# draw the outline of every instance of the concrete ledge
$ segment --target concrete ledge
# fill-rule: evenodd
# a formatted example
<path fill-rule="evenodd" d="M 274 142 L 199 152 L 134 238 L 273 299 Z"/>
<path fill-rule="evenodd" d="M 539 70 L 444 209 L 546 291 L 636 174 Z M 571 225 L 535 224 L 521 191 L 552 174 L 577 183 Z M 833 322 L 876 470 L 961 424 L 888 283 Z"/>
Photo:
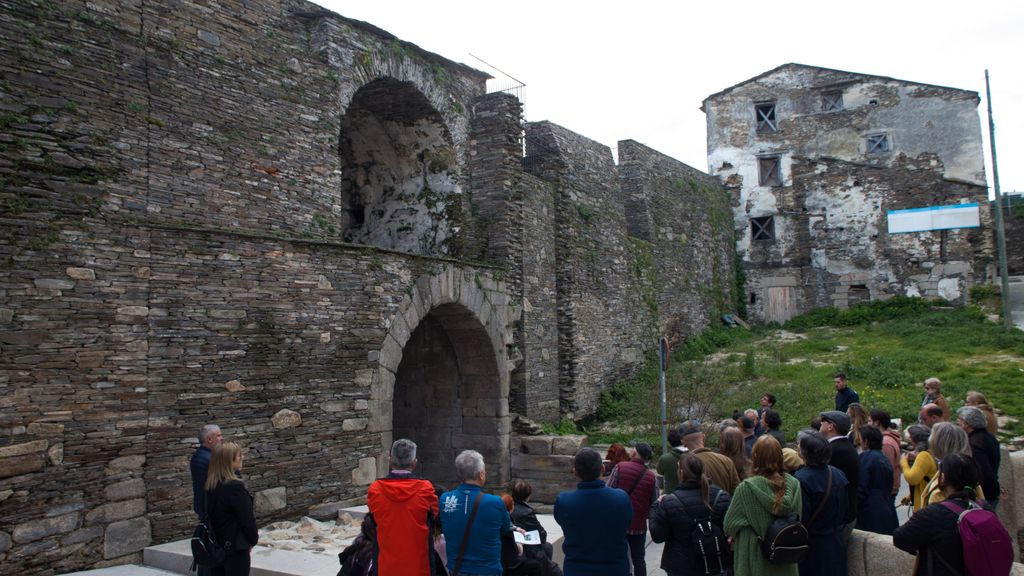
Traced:
<path fill-rule="evenodd" d="M 136 565 L 123 565 L 71 573 L 64 576 L 175 576 L 177 573 L 167 571 L 159 569 Z"/>
<path fill-rule="evenodd" d="M 326 575 L 336 574 L 340 567 L 337 556 L 278 550 L 257 546 L 252 551 L 250 576 L 283 576 Z M 182 540 L 148 548 L 144 551 L 144 562 L 147 567 L 168 571 L 177 574 L 187 574 L 192 562 L 189 540 Z"/>

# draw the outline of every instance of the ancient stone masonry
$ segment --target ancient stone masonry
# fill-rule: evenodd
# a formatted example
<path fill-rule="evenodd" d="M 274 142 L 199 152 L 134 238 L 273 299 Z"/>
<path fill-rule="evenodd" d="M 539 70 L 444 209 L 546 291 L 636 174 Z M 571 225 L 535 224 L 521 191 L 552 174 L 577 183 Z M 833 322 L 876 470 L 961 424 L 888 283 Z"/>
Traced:
<path fill-rule="evenodd" d="M 421 472 L 444 485 L 455 482 L 450 464 L 459 449 L 481 450 L 495 485 L 514 475 L 512 413 L 547 422 L 592 413 L 604 388 L 641 368 L 661 331 L 684 337 L 705 327 L 731 300 L 733 233 L 719 224 L 725 193 L 700 173 L 629 140 L 620 144 L 621 166 L 614 166 L 609 149 L 548 122 L 523 125 L 521 103 L 507 94 L 486 94 L 486 74 L 421 50 L 377 28 L 296 0 L 230 3 L 10 0 L 0 13 L 0 565 L 4 574 L 44 574 L 137 561 L 144 546 L 185 536 L 193 523 L 188 465 L 200 425 L 215 421 L 247 450 L 245 474 L 261 523 L 299 517 L 324 504 L 362 501 L 366 486 L 386 469 L 386 450 L 396 436 L 411 436 L 420 444 Z"/>
<path fill-rule="evenodd" d="M 977 93 L 886 78 L 789 63 L 706 98 L 703 108 L 707 115 L 709 168 L 732 190 L 737 247 L 747 272 L 749 308 L 754 319 L 780 322 L 817 307 L 832 306 L 843 308 L 860 302 L 900 295 L 939 297 L 963 303 L 971 285 L 992 278 L 993 242 L 984 173 Z M 887 211 L 977 202 L 981 227 L 896 234 L 888 234 Z"/>

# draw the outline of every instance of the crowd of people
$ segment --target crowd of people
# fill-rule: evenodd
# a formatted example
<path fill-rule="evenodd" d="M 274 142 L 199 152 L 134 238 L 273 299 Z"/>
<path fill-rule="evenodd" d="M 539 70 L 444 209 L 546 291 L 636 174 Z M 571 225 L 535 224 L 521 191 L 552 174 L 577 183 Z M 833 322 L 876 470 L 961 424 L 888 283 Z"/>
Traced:
<path fill-rule="evenodd" d="M 906 427 L 904 438 L 887 410 L 865 408 L 843 374 L 835 374 L 835 409 L 823 411 L 789 445 L 774 395 L 763 394 L 758 408 L 740 412 L 714 426 L 688 420 L 668 432 L 669 450 L 650 468 L 654 450 L 644 442 L 611 445 L 605 456 L 586 446 L 573 457 L 572 473 L 578 481 L 576 489 L 557 495 L 553 514 L 563 532 L 563 565 L 553 562 L 552 547 L 530 501 L 532 486 L 522 478 L 513 481 L 502 496 L 486 493 L 487 470 L 483 457 L 473 449 L 461 452 L 453 462 L 460 484 L 448 492 L 417 476 L 417 445 L 410 439 L 397 439 L 390 449 L 390 474 L 373 482 L 367 492 L 368 513 L 358 539 L 341 554 L 341 575 L 402 574 L 429 576 L 449 574 L 533 576 L 608 576 L 646 575 L 645 548 L 647 537 L 665 544 L 660 567 L 671 576 L 696 574 L 846 576 L 846 548 L 854 528 L 892 536 L 894 546 L 916 555 L 915 574 L 963 574 L 972 561 L 959 546 L 957 509 L 996 510 L 1001 496 L 998 478 L 1000 455 L 992 409 L 981 392 L 972 391 L 954 416 L 936 378 L 927 380 L 918 422 Z M 219 539 L 230 547 L 227 561 L 210 572 L 219 575 L 249 574 L 249 550 L 258 542 L 251 498 L 238 476 L 243 457 L 237 444 L 223 442 L 219 428 L 207 426 L 200 433 L 200 446 L 191 461 L 195 513 L 208 517 Z M 768 550 L 780 521 L 801 524 L 808 535 L 800 559 L 782 563 Z M 896 512 L 900 504 L 912 509 L 912 517 L 901 526 Z M 908 484 L 910 493 L 897 503 L 902 476 Z M 717 447 L 706 446 L 708 434 L 717 432 Z"/>

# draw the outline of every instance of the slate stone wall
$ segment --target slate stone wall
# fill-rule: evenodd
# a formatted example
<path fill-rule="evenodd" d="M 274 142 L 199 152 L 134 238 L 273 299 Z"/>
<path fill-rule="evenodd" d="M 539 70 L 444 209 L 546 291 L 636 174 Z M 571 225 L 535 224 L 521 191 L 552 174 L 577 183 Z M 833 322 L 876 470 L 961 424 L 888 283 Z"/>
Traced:
<path fill-rule="evenodd" d="M 155 0 L 132 2 L 6 2 L 0 23 L 0 562 L 10 573 L 41 574 L 138 561 L 145 545 L 186 536 L 194 521 L 187 465 L 199 426 L 214 421 L 246 448 L 245 476 L 262 522 L 301 515 L 325 504 L 360 501 L 368 484 L 386 470 L 386 449 L 396 435 L 422 431 L 424 450 L 440 462 L 466 446 L 482 450 L 496 484 L 511 477 L 510 423 L 513 412 L 544 422 L 591 414 L 603 390 L 640 368 L 661 329 L 691 335 L 712 320 L 717 297 L 694 287 L 729 285 L 731 233 L 706 225 L 699 212 L 715 213 L 715 194 L 695 171 L 636 144 L 624 144 L 622 169 L 613 165 L 609 149 L 548 122 L 522 126 L 521 104 L 509 95 L 485 94 L 485 74 L 419 49 L 371 26 L 292 0 L 221 5 Z M 626 206 L 627 189 L 653 206 L 691 207 L 679 220 Z M 626 215 L 655 222 L 648 249 L 631 239 Z M 443 417 L 415 419 L 419 401 L 443 402 L 455 395 Z M 411 359 L 435 360 L 430 341 L 443 333 L 451 341 L 437 362 L 418 372 Z M 651 274 L 650 256 L 674 261 L 670 279 Z M 414 393 L 408 390 L 440 379 L 458 384 Z"/>

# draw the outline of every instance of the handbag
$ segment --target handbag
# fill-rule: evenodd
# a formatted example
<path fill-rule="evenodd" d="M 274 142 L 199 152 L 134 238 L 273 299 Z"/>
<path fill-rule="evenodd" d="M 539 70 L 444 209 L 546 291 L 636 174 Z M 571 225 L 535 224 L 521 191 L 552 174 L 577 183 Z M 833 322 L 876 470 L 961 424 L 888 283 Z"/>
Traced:
<path fill-rule="evenodd" d="M 476 496 L 469 518 L 468 518 L 454 567 L 450 576 L 458 576 L 471 532 L 471 528 L 478 510 L 479 504 L 483 496 L 482 489 Z"/>

